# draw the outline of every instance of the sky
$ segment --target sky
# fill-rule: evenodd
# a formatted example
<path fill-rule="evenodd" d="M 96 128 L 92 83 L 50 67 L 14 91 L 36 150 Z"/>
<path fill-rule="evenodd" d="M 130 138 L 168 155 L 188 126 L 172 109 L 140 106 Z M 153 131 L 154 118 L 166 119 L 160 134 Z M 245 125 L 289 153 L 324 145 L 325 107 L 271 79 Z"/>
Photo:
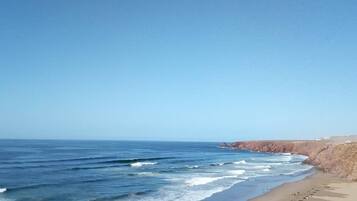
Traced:
<path fill-rule="evenodd" d="M 311 139 L 323 136 L 357 134 L 357 2 L 352 0 L 339 1 L 333 0 L 273 0 L 267 1 L 249 0 L 171 0 L 104 0 L 78 1 L 66 0 L 57 1 L 37 0 L 1 0 L 0 5 L 0 138 L 25 139 L 88 139 L 121 140 L 218 141 L 227 141 L 257 139 Z"/>

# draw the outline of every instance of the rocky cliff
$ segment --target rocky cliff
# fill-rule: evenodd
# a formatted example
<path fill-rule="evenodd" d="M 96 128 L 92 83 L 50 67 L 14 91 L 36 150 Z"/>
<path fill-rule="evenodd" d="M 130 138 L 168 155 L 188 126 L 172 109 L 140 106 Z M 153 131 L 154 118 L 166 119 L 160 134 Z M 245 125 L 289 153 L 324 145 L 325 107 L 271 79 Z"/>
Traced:
<path fill-rule="evenodd" d="M 326 172 L 332 173 L 344 178 L 357 181 L 357 142 L 353 141 L 347 140 L 343 142 L 339 141 L 339 142 L 331 140 L 323 140 L 319 141 L 252 141 L 236 142 L 231 144 L 225 145 L 227 146 L 238 149 L 262 152 L 272 152 L 276 153 L 281 152 L 288 152 L 294 154 L 306 155 L 308 158 L 305 162 L 314 166 Z"/>

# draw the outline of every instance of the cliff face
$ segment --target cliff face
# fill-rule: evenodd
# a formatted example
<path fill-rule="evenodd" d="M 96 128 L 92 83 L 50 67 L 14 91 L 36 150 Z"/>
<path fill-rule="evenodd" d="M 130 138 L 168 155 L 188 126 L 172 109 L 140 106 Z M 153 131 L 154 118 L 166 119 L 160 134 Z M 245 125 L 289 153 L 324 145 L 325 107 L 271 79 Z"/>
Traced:
<path fill-rule="evenodd" d="M 337 143 L 333 141 L 327 140 L 321 141 L 252 141 L 238 142 L 228 145 L 233 148 L 245 150 L 264 152 L 272 152 L 276 153 L 283 152 L 287 152 L 295 154 L 305 155 L 309 157 L 305 162 L 314 166 L 324 171 L 335 174 L 341 177 L 357 181 L 357 142 L 342 142 Z"/>

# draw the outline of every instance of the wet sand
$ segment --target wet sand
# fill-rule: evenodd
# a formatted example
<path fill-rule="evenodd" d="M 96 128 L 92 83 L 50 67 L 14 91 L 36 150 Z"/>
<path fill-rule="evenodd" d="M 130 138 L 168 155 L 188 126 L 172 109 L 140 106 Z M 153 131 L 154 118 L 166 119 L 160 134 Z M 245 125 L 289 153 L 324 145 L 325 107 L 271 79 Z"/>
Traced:
<path fill-rule="evenodd" d="M 313 175 L 308 177 L 300 181 L 289 183 L 284 184 L 263 195 L 256 198 L 249 200 L 252 201 L 303 201 L 307 200 L 312 201 L 357 201 L 357 182 L 353 182 L 341 179 L 329 174 L 318 171 Z"/>

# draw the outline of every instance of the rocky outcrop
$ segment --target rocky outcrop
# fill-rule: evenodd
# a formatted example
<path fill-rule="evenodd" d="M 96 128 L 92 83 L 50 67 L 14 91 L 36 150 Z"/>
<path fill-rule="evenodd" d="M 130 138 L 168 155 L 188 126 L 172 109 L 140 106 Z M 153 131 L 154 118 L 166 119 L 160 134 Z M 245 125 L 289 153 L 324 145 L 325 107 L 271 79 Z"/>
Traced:
<path fill-rule="evenodd" d="M 230 144 L 226 144 L 226 146 L 237 149 L 247 150 L 261 152 L 272 152 L 276 153 L 287 152 L 294 154 L 306 155 L 309 158 L 304 162 L 314 166 L 326 172 L 332 173 L 341 177 L 357 181 L 357 142 L 346 141 L 344 142 L 337 142 L 329 140 L 323 140 L 319 141 L 251 141 L 237 142 Z"/>

